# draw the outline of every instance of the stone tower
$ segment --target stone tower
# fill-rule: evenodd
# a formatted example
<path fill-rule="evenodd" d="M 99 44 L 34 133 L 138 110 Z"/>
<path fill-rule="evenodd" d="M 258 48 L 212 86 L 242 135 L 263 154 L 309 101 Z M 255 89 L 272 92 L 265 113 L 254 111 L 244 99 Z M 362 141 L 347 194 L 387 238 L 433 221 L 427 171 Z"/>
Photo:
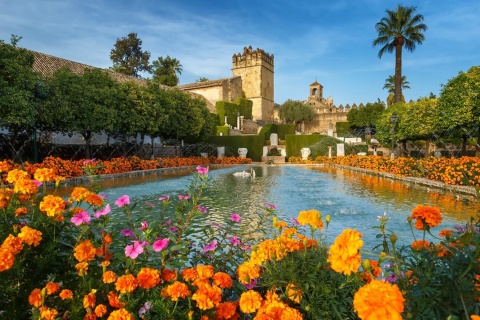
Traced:
<path fill-rule="evenodd" d="M 232 71 L 233 77 L 239 76 L 242 80 L 242 89 L 245 93 L 245 97 L 253 102 L 252 114 L 255 120 L 272 121 L 274 105 L 274 58 L 273 54 L 269 54 L 261 49 L 253 50 L 251 46 L 244 48 L 243 54 L 234 54 L 232 58 Z"/>
<path fill-rule="evenodd" d="M 312 99 L 319 101 L 322 101 L 323 97 L 323 86 L 319 83 L 316 81 L 310 85 L 310 94 L 309 98 Z"/>

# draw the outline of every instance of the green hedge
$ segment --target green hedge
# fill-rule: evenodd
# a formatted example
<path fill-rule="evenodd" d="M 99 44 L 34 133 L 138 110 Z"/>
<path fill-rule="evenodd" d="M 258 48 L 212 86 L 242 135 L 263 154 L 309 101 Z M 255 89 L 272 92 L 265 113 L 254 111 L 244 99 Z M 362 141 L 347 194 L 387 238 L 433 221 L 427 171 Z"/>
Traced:
<path fill-rule="evenodd" d="M 328 156 L 329 145 L 332 147 L 332 156 L 336 156 L 337 150 L 337 144 L 344 142 L 336 138 L 324 135 L 318 135 L 286 135 L 286 147 L 287 157 L 301 157 L 301 149 L 306 147 L 311 149 L 311 153 L 310 157 L 314 159 L 318 156 Z M 368 148 L 367 145 L 352 145 L 345 143 L 344 145 L 345 155 L 354 154 L 361 152 L 367 152 Z"/>
<path fill-rule="evenodd" d="M 256 162 L 260 162 L 263 152 L 263 148 L 265 141 L 264 135 L 247 135 L 245 136 L 212 136 L 207 139 L 207 142 L 219 146 L 223 146 L 226 148 L 226 155 L 233 153 L 232 155 L 238 156 L 238 148 L 248 148 L 247 158 L 249 158 Z M 231 152 L 227 152 L 228 149 Z"/>
<path fill-rule="evenodd" d="M 222 135 L 224 136 L 228 136 L 229 134 L 229 127 L 227 126 L 217 126 L 216 129 L 216 135 L 218 136 Z"/>
<path fill-rule="evenodd" d="M 269 140 L 272 133 L 277 133 L 277 125 L 275 124 L 267 124 L 260 130 L 259 135 L 263 135 L 265 138 L 265 140 Z"/>
<path fill-rule="evenodd" d="M 278 138 L 282 140 L 285 140 L 286 135 L 289 134 L 295 134 L 295 124 L 278 124 L 277 126 L 277 130 Z"/>
<path fill-rule="evenodd" d="M 234 102 L 230 102 L 222 100 L 216 102 L 216 112 L 219 119 L 220 125 L 225 125 L 225 116 L 227 116 L 227 123 L 235 127 L 237 124 L 237 117 L 238 113 L 246 119 L 252 119 L 252 111 L 253 101 L 243 98 L 237 98 Z"/>
<path fill-rule="evenodd" d="M 336 132 L 337 136 L 343 137 L 346 136 L 350 136 L 352 131 L 349 126 L 348 122 L 337 122 L 336 125 Z"/>

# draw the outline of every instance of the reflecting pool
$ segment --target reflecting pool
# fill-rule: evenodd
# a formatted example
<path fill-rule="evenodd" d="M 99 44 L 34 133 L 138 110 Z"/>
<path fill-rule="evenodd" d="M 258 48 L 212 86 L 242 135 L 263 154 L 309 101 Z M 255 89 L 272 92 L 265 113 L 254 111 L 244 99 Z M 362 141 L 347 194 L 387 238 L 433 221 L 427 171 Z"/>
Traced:
<path fill-rule="evenodd" d="M 476 217 L 479 212 L 479 201 L 475 198 L 446 194 L 424 187 L 340 169 L 315 166 L 252 166 L 256 174 L 255 178 L 234 176 L 233 173 L 251 169 L 249 165 L 210 170 L 209 174 L 209 182 L 204 195 L 212 199 L 203 205 L 209 210 L 206 218 L 195 227 L 202 228 L 202 223 L 221 222 L 229 218 L 231 213 L 238 213 L 242 218 L 242 223 L 247 223 L 265 202 L 277 205 L 276 213 L 279 219 L 287 221 L 297 216 L 301 210 L 317 209 L 324 215 L 331 214 L 331 221 L 326 239 L 330 242 L 346 228 L 355 228 L 364 234 L 365 249 L 369 249 L 379 243 L 374 236 L 379 232 L 371 227 L 378 225 L 377 217 L 386 213 L 391 219 L 387 226 L 397 234 L 400 244 L 408 244 L 414 239 L 406 221 L 412 210 L 417 204 L 428 205 L 440 207 L 444 222 L 438 227 L 431 230 L 435 236 L 442 229 L 467 222 L 472 217 Z M 131 201 L 160 207 L 158 199 L 160 196 L 185 194 L 192 177 L 187 171 L 169 176 L 149 176 L 126 180 L 109 181 L 104 183 L 102 193 L 106 195 L 109 203 L 113 203 L 115 199 L 125 194 L 129 194 Z M 415 236 L 422 237 L 418 231 Z"/>

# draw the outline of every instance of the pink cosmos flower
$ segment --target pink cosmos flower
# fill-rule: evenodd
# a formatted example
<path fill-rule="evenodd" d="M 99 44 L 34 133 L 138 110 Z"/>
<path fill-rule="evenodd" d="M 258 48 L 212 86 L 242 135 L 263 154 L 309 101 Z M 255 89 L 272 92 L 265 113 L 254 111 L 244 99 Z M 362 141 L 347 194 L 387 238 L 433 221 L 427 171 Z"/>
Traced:
<path fill-rule="evenodd" d="M 42 182 L 35 179 L 32 179 L 32 180 L 38 188 L 39 187 L 43 184 Z"/>
<path fill-rule="evenodd" d="M 164 226 L 167 226 L 171 224 L 171 219 L 168 219 L 164 224 Z"/>
<path fill-rule="evenodd" d="M 144 203 L 149 207 L 155 208 L 154 207 L 156 206 L 152 203 L 147 201 Z"/>
<path fill-rule="evenodd" d="M 197 166 L 196 169 L 198 173 L 198 174 L 203 175 L 209 174 L 208 173 L 209 169 L 210 168 L 206 167 Z"/>
<path fill-rule="evenodd" d="M 219 224 L 215 222 L 212 222 L 211 225 L 215 227 L 220 229 L 221 227 L 222 229 L 222 225 Z"/>
<path fill-rule="evenodd" d="M 141 306 L 138 312 L 139 317 L 142 319 L 144 318 L 144 314 L 151 310 L 152 308 L 152 303 L 151 303 L 147 301 L 142 307 Z"/>
<path fill-rule="evenodd" d="M 190 198 L 190 196 L 186 195 L 178 195 L 178 199 L 181 200 L 189 200 Z"/>
<path fill-rule="evenodd" d="M 88 159 L 83 161 L 83 165 L 85 165 L 96 162 L 96 158 L 92 158 L 94 159 Z"/>
<path fill-rule="evenodd" d="M 136 242 L 132 245 L 127 245 L 125 249 L 125 254 L 126 256 L 132 258 L 130 259 L 135 259 L 137 258 L 139 254 L 143 253 L 143 247 L 140 242 Z"/>
<path fill-rule="evenodd" d="M 278 207 L 274 204 L 270 204 L 272 203 L 265 202 L 265 207 L 266 205 L 267 209 L 275 209 Z"/>
<path fill-rule="evenodd" d="M 205 253 L 209 251 L 214 251 L 217 247 L 217 242 L 218 244 L 217 240 L 213 240 L 212 242 L 206 245 L 203 249 L 203 253 Z"/>
<path fill-rule="evenodd" d="M 111 212 L 110 204 L 107 204 L 104 208 L 94 213 L 94 217 L 98 219 L 101 216 L 106 215 Z"/>
<path fill-rule="evenodd" d="M 141 226 L 137 229 L 141 230 L 144 230 L 148 228 L 148 223 L 147 221 L 143 221 L 142 223 L 141 221 Z"/>
<path fill-rule="evenodd" d="M 241 220 L 240 216 L 239 215 L 234 213 L 233 215 L 232 213 L 230 217 L 232 221 L 237 222 L 239 223 Z"/>
<path fill-rule="evenodd" d="M 165 239 L 161 239 L 154 242 L 152 247 L 155 252 L 158 252 L 163 250 L 167 248 L 168 246 L 169 238 L 163 238 Z"/>
<path fill-rule="evenodd" d="M 234 246 L 238 246 L 240 243 L 240 242 L 237 236 L 232 236 L 229 240 L 232 245 Z"/>
<path fill-rule="evenodd" d="M 173 226 L 172 226 L 168 229 L 172 232 L 175 232 L 179 230 L 177 227 Z"/>
<path fill-rule="evenodd" d="M 134 233 L 128 228 L 122 230 L 121 229 L 120 234 L 126 237 L 134 237 Z"/>
<path fill-rule="evenodd" d="M 256 288 L 257 283 L 257 279 L 252 279 L 250 283 L 245 285 L 244 286 L 248 289 L 250 290 L 254 288 L 255 286 Z"/>
<path fill-rule="evenodd" d="M 205 214 L 207 213 L 207 209 L 203 206 L 199 205 L 197 207 L 198 210 Z"/>
<path fill-rule="evenodd" d="M 301 225 L 297 219 L 292 217 L 290 220 L 297 226 L 300 226 Z"/>
<path fill-rule="evenodd" d="M 87 224 L 89 224 L 91 219 L 90 216 L 87 211 L 83 211 L 76 214 L 69 220 L 77 226 L 79 226 L 84 223 Z"/>
<path fill-rule="evenodd" d="M 157 199 L 160 201 L 166 201 L 170 200 L 170 196 L 163 196 Z"/>
<path fill-rule="evenodd" d="M 115 205 L 119 206 L 117 207 L 122 207 L 129 204 L 130 202 L 130 200 L 128 195 L 124 195 L 120 197 L 115 201 Z"/>

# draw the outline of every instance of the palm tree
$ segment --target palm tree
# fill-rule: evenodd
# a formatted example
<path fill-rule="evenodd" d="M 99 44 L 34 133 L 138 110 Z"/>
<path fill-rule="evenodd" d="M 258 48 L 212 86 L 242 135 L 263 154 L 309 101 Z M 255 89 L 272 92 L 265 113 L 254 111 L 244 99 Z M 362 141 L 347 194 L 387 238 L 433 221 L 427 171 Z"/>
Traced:
<path fill-rule="evenodd" d="M 385 80 L 385 83 L 383 89 L 388 89 L 389 94 L 387 98 L 387 107 L 391 106 L 394 102 L 394 94 L 395 90 L 394 77 L 395 76 L 391 75 Z M 410 89 L 409 84 L 410 83 L 406 80 L 406 76 L 402 76 L 401 79 L 401 86 L 402 90 L 405 89 Z M 405 99 L 403 93 L 401 97 L 401 102 L 405 102 Z"/>
<path fill-rule="evenodd" d="M 180 63 L 180 61 L 175 58 L 172 58 L 167 55 L 167 58 L 160 57 L 152 63 L 153 71 L 153 79 L 159 83 L 171 86 L 177 86 L 179 79 L 177 75 L 181 75 L 182 71 L 182 66 Z"/>
<path fill-rule="evenodd" d="M 401 102 L 402 94 L 402 88 L 401 84 L 402 74 L 402 48 L 404 45 L 406 49 L 411 52 L 416 48 L 416 44 L 422 44 L 425 39 L 424 33 L 428 28 L 423 22 L 424 16 L 416 13 L 416 7 L 408 7 L 400 5 L 399 4 L 396 11 L 386 10 L 387 16 L 381 19 L 375 26 L 379 36 L 373 42 L 373 46 L 383 45 L 378 54 L 379 59 L 386 52 L 392 53 L 395 48 L 395 74 L 394 103 Z"/>

